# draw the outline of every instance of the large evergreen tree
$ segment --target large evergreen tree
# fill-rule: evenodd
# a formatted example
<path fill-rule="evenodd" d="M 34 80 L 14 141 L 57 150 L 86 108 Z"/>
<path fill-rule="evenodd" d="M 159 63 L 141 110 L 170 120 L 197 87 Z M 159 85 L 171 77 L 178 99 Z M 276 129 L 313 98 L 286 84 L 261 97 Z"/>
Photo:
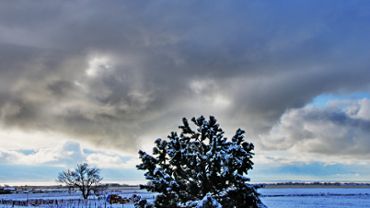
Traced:
<path fill-rule="evenodd" d="M 246 177 L 253 164 L 251 160 L 254 154 L 253 151 L 254 147 L 252 143 L 244 142 L 244 130 L 238 129 L 230 141 L 224 137 L 224 133 L 214 117 L 212 116 L 207 120 L 202 116 L 191 120 L 196 125 L 196 129 L 191 128 L 186 118 L 183 119 L 183 125 L 178 128 L 182 129 L 180 134 L 173 132 L 168 136 L 168 140 L 156 139 L 152 156 L 140 150 L 139 153 L 142 163 L 137 166 L 137 168 L 145 171 L 145 176 L 149 184 L 141 186 L 149 191 L 158 193 L 154 202 L 154 207 L 162 208 L 189 207 L 220 207 L 231 208 L 236 207 L 251 208 L 258 207 L 261 203 L 255 188 L 248 183 L 250 178 Z M 141 202 L 139 207 L 152 207 L 147 203 Z"/>

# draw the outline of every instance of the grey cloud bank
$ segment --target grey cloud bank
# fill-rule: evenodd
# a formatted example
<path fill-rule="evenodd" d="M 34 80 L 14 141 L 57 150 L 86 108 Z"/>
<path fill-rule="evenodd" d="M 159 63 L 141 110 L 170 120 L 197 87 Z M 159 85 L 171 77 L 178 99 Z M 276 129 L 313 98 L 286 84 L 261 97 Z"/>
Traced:
<path fill-rule="evenodd" d="M 369 92 L 370 75 L 369 38 L 370 3 L 362 1 L 296 1 L 273 2 L 249 1 L 185 1 L 181 2 L 165 1 L 146 2 L 142 1 L 81 1 L 77 2 L 23 1 L 19 2 L 3 1 L 0 6 L 0 116 L 2 129 L 15 128 L 29 131 L 36 130 L 54 131 L 99 145 L 135 152 L 145 142 L 159 136 L 163 136 L 176 128 L 182 116 L 215 115 L 228 132 L 243 127 L 261 148 L 270 149 L 290 148 L 309 138 L 316 138 L 320 145 L 310 144 L 302 151 L 337 154 L 333 148 L 344 148 L 345 154 L 365 153 L 369 147 L 368 121 L 351 118 L 345 113 L 334 114 L 330 109 L 311 110 L 303 107 L 316 96 L 325 93 L 351 93 L 357 91 Z M 298 127 L 313 123 L 316 114 L 325 125 L 334 125 L 335 130 L 342 117 L 346 118 L 340 126 L 345 129 L 340 137 L 327 139 L 321 130 L 306 132 Z M 353 145 L 348 139 L 348 132 L 358 137 L 356 145 L 364 149 L 349 149 L 342 145 Z M 274 137 L 274 133 L 259 140 L 258 135 L 268 135 L 272 128 L 287 136 L 283 139 Z M 279 120 L 298 125 L 294 128 L 288 128 L 279 124 Z"/>
<path fill-rule="evenodd" d="M 327 106 L 322 108 L 307 106 L 303 108 L 295 109 L 290 110 L 284 113 L 277 125 L 266 135 L 262 135 L 262 141 L 266 148 L 291 151 L 297 154 L 307 152 L 317 153 L 325 155 L 335 155 L 337 161 L 341 156 L 346 157 L 350 156 L 359 160 L 369 160 L 370 144 L 369 136 L 370 130 L 369 103 L 369 99 L 363 99 L 359 101 L 334 102 Z"/>

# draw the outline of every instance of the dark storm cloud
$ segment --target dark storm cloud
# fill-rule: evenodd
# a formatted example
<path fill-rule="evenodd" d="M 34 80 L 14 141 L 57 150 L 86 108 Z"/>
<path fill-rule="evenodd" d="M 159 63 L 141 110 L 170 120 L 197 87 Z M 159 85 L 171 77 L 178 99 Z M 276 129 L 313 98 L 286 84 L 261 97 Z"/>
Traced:
<path fill-rule="evenodd" d="M 339 1 L 334 4 L 330 1 L 294 1 L 276 2 L 246 1 L 185 1 L 181 2 L 165 1 L 104 1 L 55 2 L 43 1 L 31 2 L 27 1 L 17 2 L 6 1 L 0 4 L 0 97 L 1 119 L 4 126 L 40 130 L 44 129 L 64 133 L 73 137 L 128 150 L 136 150 L 138 139 L 162 135 L 176 127 L 182 116 L 215 114 L 227 128 L 245 127 L 253 136 L 267 131 L 287 109 L 303 106 L 317 95 L 327 92 L 367 90 L 370 79 L 368 54 L 370 31 L 370 4 L 362 1 Z"/>

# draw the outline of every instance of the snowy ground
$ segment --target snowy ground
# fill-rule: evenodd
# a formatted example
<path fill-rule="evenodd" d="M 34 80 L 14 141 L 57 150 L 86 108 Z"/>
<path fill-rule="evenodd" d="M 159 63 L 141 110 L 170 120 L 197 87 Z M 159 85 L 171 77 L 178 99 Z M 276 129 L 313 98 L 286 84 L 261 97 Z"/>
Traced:
<path fill-rule="evenodd" d="M 262 195 L 262 200 L 267 207 L 271 208 L 370 208 L 370 188 L 275 188 L 273 189 L 260 189 L 259 191 Z"/>
<path fill-rule="evenodd" d="M 261 199 L 269 208 L 354 208 L 361 208 L 370 207 L 370 188 L 270 188 L 258 190 L 262 194 Z M 0 195 L 0 208 L 8 208 L 12 207 L 16 208 L 35 207 L 30 202 L 37 200 L 42 200 L 51 202 L 37 207 L 54 208 L 88 208 L 130 208 L 134 207 L 132 203 L 126 204 L 120 204 L 110 205 L 102 196 L 100 199 L 96 198 L 92 198 L 87 201 L 82 200 L 78 192 L 68 193 L 67 191 L 60 192 L 36 193 L 27 193 Z M 138 194 L 147 199 L 152 200 L 154 195 L 150 193 L 136 189 L 120 189 L 118 190 L 109 190 L 108 193 L 115 193 L 121 196 L 128 198 L 134 194 Z M 8 202 L 22 202 L 22 205 L 11 204 L 5 204 Z"/>
<path fill-rule="evenodd" d="M 115 190 L 108 190 L 105 194 L 100 197 L 92 197 L 88 200 L 83 200 L 81 197 L 79 192 L 75 192 L 61 191 L 56 192 L 36 193 L 31 192 L 27 193 L 9 194 L 0 195 L 0 208 L 8 208 L 12 207 L 17 208 L 34 207 L 57 208 L 123 208 L 129 208 L 134 207 L 133 203 L 121 204 L 109 204 L 106 200 L 107 194 L 116 194 L 126 198 L 129 198 L 135 194 L 140 196 L 149 200 L 153 200 L 154 196 L 153 194 L 137 189 L 126 189 L 123 188 Z"/>

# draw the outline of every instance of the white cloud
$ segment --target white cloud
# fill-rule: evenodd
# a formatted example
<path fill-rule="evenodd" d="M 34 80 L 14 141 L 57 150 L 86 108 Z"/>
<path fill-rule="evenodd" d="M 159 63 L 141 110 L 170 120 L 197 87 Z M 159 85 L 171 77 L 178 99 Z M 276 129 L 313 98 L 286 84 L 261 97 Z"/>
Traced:
<path fill-rule="evenodd" d="M 137 160 L 135 156 L 130 155 L 117 151 L 113 151 L 105 152 L 94 146 L 69 139 L 59 134 L 48 132 L 24 132 L 15 129 L 11 130 L 0 130 L 0 159 L 1 163 L 5 163 L 29 165 L 49 165 L 69 167 L 76 165 L 77 163 L 86 162 L 101 168 L 131 168 L 135 167 Z"/>
<path fill-rule="evenodd" d="M 112 63 L 111 59 L 107 56 L 97 56 L 90 58 L 88 61 L 88 67 L 85 72 L 87 76 L 93 78 L 99 75 L 99 74 L 112 69 Z"/>
<path fill-rule="evenodd" d="M 370 100 L 365 98 L 363 99 L 356 101 L 358 102 L 353 103 L 347 107 L 347 111 L 348 113 L 351 117 L 360 119 L 369 120 L 370 122 Z"/>
<path fill-rule="evenodd" d="M 207 94 L 207 92 L 211 91 L 216 87 L 216 83 L 214 81 L 210 80 L 206 79 L 208 80 L 192 80 L 189 85 L 191 90 L 196 94 Z"/>
<path fill-rule="evenodd" d="M 280 151 L 278 157 L 292 161 L 324 161 L 329 162 L 368 161 L 370 158 L 370 121 L 368 115 L 369 99 L 363 99 L 361 100 L 347 100 L 345 106 L 342 101 L 336 105 L 334 101 L 324 107 L 317 107 L 307 106 L 302 108 L 292 109 L 285 112 L 281 117 L 279 122 L 266 134 L 260 135 L 260 141 L 265 150 L 269 150 L 272 155 L 274 151 Z"/>
<path fill-rule="evenodd" d="M 139 164 L 139 160 L 137 158 L 127 157 L 126 158 L 121 156 L 117 154 L 107 153 L 98 152 L 87 155 L 86 158 L 87 163 L 103 168 L 133 168 L 136 166 L 135 165 Z"/>
<path fill-rule="evenodd" d="M 14 128 L 7 128 L 9 129 L 0 128 L 0 148 L 5 149 L 11 150 L 18 149 L 36 149 L 53 147 L 63 145 L 68 139 L 68 137 L 58 133 L 47 131 L 27 130 L 29 131 L 21 130 Z"/>
<path fill-rule="evenodd" d="M 200 104 L 207 105 L 205 106 L 212 107 L 215 111 L 219 111 L 225 109 L 226 109 L 231 106 L 233 102 L 229 94 L 229 96 L 228 96 L 224 89 L 223 89 L 218 85 L 217 85 L 216 81 L 209 79 L 195 79 L 197 80 L 193 80 L 189 83 L 189 87 L 194 94 L 193 94 L 195 99 L 193 100 L 198 100 Z"/>

